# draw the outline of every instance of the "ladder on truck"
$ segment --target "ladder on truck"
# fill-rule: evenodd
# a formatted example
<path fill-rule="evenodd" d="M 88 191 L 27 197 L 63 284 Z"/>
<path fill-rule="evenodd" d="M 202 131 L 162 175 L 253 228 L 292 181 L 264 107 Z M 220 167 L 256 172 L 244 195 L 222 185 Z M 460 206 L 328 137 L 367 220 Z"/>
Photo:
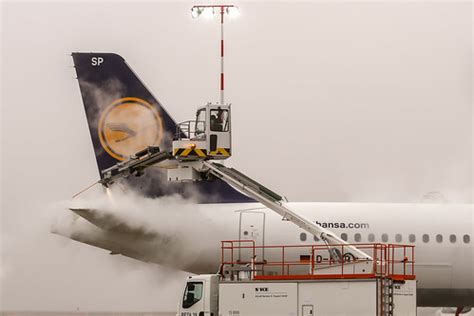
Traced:
<path fill-rule="evenodd" d="M 367 254 L 338 237 L 330 231 L 320 226 L 301 216 L 289 208 L 285 205 L 283 197 L 272 191 L 244 174 L 233 168 L 228 168 L 221 164 L 208 161 L 203 161 L 203 165 L 208 169 L 210 173 L 242 192 L 246 194 L 283 217 L 284 220 L 290 221 L 310 234 L 318 237 L 327 245 L 330 256 L 337 262 L 343 261 L 343 256 L 338 248 L 331 247 L 331 245 L 347 245 L 346 250 L 358 259 L 372 259 Z"/>
<path fill-rule="evenodd" d="M 393 314 L 394 305 L 393 300 L 393 279 L 385 277 L 381 279 L 381 307 L 382 315 L 385 316 L 392 316 Z"/>

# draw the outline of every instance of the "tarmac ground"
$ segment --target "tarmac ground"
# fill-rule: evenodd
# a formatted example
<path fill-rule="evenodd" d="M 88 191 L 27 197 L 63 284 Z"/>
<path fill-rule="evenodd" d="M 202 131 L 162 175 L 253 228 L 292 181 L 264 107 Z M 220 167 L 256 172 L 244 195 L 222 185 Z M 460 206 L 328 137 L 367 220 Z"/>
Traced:
<path fill-rule="evenodd" d="M 48 312 L 44 311 L 40 312 L 36 311 L 12 311 L 10 312 L 6 311 L 4 312 L 0 312 L 0 316 L 174 316 L 177 314 L 173 312 Z M 442 316 L 455 315 L 453 314 L 442 313 L 440 308 L 424 308 L 418 308 L 417 316 Z M 468 313 L 462 314 L 464 316 L 474 316 L 474 310 L 472 310 Z"/>

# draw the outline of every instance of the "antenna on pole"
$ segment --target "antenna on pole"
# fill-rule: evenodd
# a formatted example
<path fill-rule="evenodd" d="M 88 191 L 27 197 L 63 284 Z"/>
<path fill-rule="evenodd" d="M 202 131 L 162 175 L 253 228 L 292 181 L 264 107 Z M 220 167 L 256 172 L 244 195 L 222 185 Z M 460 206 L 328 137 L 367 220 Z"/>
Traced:
<path fill-rule="evenodd" d="M 231 17 L 239 16 L 239 11 L 237 7 L 233 5 L 196 5 L 191 8 L 191 14 L 194 19 L 202 15 L 204 17 L 208 18 L 212 18 L 217 9 L 220 15 L 220 26 L 221 31 L 220 48 L 220 84 L 220 89 L 219 87 L 220 95 L 220 104 L 224 104 L 224 15 L 227 15 Z"/>

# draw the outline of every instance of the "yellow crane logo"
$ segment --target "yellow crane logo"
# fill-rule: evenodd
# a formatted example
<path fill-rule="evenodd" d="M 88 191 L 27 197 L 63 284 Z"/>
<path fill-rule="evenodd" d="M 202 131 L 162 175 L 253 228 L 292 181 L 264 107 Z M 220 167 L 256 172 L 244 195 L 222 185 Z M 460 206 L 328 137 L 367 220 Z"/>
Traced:
<path fill-rule="evenodd" d="M 106 107 L 102 113 L 99 121 L 98 128 L 99 139 L 102 146 L 107 153 L 114 158 L 121 161 L 128 158 L 135 153 L 149 146 L 158 146 L 163 136 L 163 124 L 162 119 L 155 107 L 144 100 L 133 97 L 124 97 L 116 100 Z"/>

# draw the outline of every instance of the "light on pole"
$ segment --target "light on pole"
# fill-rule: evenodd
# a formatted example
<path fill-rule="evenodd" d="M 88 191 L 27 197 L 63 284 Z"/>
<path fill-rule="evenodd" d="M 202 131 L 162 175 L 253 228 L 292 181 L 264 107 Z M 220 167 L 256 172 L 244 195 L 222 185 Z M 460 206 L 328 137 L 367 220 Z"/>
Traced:
<path fill-rule="evenodd" d="M 233 5 L 196 5 L 191 8 L 191 14 L 194 19 L 200 16 L 211 18 L 217 13 L 221 14 L 220 15 L 221 35 L 220 48 L 221 68 L 220 75 L 220 104 L 224 104 L 224 15 L 228 15 L 230 17 L 235 17 L 239 15 L 239 11 L 237 7 Z"/>

